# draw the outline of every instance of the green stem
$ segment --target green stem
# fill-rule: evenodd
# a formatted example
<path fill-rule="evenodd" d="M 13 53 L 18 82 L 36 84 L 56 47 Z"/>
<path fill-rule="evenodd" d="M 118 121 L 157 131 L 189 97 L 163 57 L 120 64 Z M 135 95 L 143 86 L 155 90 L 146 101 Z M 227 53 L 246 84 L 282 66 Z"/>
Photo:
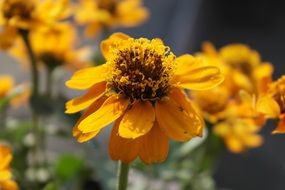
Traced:
<path fill-rule="evenodd" d="M 0 128 L 5 128 L 7 123 L 7 108 L 5 105 L 0 111 Z"/>
<path fill-rule="evenodd" d="M 31 102 L 32 114 L 32 127 L 33 125 L 32 131 L 34 135 L 35 139 L 35 145 L 33 149 L 33 156 L 34 166 L 37 166 L 38 162 L 37 155 L 37 149 L 39 144 L 40 138 L 39 119 L 34 103 L 34 100 L 38 101 L 39 91 L 39 81 L 37 65 L 37 61 L 30 42 L 29 37 L 29 31 L 27 30 L 19 29 L 19 32 L 21 36 L 26 47 L 26 49 L 30 62 L 31 66 L 32 84 L 32 98 L 30 104 Z"/>
<path fill-rule="evenodd" d="M 53 69 L 48 68 L 47 70 L 47 74 L 46 89 L 46 94 L 48 98 L 51 98 L 52 94 L 52 77 Z"/>
<path fill-rule="evenodd" d="M 124 163 L 120 161 L 119 160 L 118 167 L 117 184 L 117 188 L 115 189 L 120 190 L 126 190 L 127 188 L 128 180 L 129 164 Z"/>
<path fill-rule="evenodd" d="M 38 93 L 39 85 L 37 63 L 36 58 L 33 52 L 31 44 L 29 38 L 29 31 L 27 30 L 19 30 L 20 33 L 25 44 L 30 61 L 31 65 L 32 82 L 33 86 L 33 93 L 32 93 L 34 97 L 37 97 L 39 92 Z"/>

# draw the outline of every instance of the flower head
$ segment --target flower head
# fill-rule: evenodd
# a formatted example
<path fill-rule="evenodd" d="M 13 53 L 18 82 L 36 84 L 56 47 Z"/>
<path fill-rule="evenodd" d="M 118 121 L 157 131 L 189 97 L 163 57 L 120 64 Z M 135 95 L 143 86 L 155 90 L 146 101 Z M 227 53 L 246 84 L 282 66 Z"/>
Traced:
<path fill-rule="evenodd" d="M 63 65 L 72 68 L 76 69 L 81 68 L 85 66 L 83 58 L 87 57 L 88 51 L 87 47 L 75 50 L 76 40 L 76 32 L 74 27 L 70 23 L 64 22 L 66 23 L 55 24 L 48 28 L 41 28 L 31 31 L 30 39 L 31 45 L 36 56 L 38 60 L 49 68 L 49 69 L 53 69 L 59 66 Z M 14 56 L 19 59 L 20 63 L 24 60 L 29 60 L 25 52 L 25 45 L 20 38 L 15 44 L 13 48 L 11 48 L 9 52 Z"/>
<path fill-rule="evenodd" d="M 80 0 L 79 6 L 75 14 L 76 21 L 80 24 L 87 25 L 85 32 L 86 36 L 92 36 L 97 34 L 98 32 L 106 27 L 108 28 L 113 27 L 133 27 L 140 24 L 147 19 L 148 15 L 148 10 L 142 6 L 142 0 Z"/>
<path fill-rule="evenodd" d="M 68 6 L 69 0 L 57 0 L 59 1 L 51 0 L 38 1 L 36 0 L 0 0 L 0 26 L 2 27 L 2 31 L 0 33 L 0 48 L 6 49 L 12 46 L 17 36 L 18 32 L 23 30 L 28 31 L 41 27 L 45 27 L 53 24 L 60 20 L 67 18 L 70 14 L 70 7 Z"/>
<path fill-rule="evenodd" d="M 206 61 L 209 65 L 214 65 L 220 68 L 225 77 L 225 81 L 217 87 L 206 91 L 194 91 L 190 93 L 197 104 L 202 113 L 208 122 L 212 124 L 214 128 L 214 132 L 221 131 L 215 129 L 227 129 L 227 133 L 221 133 L 219 132 L 216 134 L 224 139 L 227 146 L 232 152 L 239 152 L 245 150 L 246 148 L 252 148 L 255 146 L 248 146 L 244 144 L 244 138 L 251 138 L 252 135 L 259 136 L 256 133 L 260 131 L 260 127 L 264 124 L 265 120 L 263 116 L 256 111 L 256 99 L 267 91 L 271 80 L 273 69 L 270 63 L 262 63 L 260 56 L 257 51 L 253 50 L 244 44 L 234 44 L 225 46 L 218 50 L 210 43 L 205 43 L 203 46 L 203 52 L 197 55 Z M 239 150 L 234 150 L 228 142 L 232 142 L 231 138 L 235 139 L 235 144 L 239 144 Z M 255 129 L 250 131 L 250 136 L 246 128 L 247 125 L 252 126 L 248 128 Z M 243 139 L 236 137 L 242 134 L 243 131 L 245 133 Z M 239 133 L 235 133 L 237 129 Z M 260 143 L 256 143 L 257 147 Z"/>
<path fill-rule="evenodd" d="M 266 117 L 271 118 L 278 118 L 279 122 L 277 128 L 272 132 L 275 133 L 285 133 L 285 76 L 282 76 L 281 78 L 271 84 L 268 91 L 265 95 L 260 97 L 257 102 L 257 111 L 263 113 Z"/>
<path fill-rule="evenodd" d="M 12 178 L 12 174 L 10 170 L 10 163 L 12 160 L 12 154 L 10 149 L 8 146 L 0 144 L 0 189 L 7 190 L 18 190 L 18 186 L 17 186 L 16 182 L 11 179 Z"/>
<path fill-rule="evenodd" d="M 183 92 L 180 88 L 203 90 L 212 88 L 219 84 L 224 80 L 218 68 L 209 66 L 204 66 L 202 61 L 189 55 L 184 55 L 177 58 L 163 42 L 159 39 L 150 40 L 143 38 L 135 39 L 121 33 L 115 33 L 108 39 L 101 43 L 101 50 L 107 62 L 103 65 L 78 71 L 73 76 L 66 84 L 68 87 L 81 90 L 91 88 L 84 96 L 70 100 L 66 105 L 66 113 L 74 113 L 89 107 L 74 127 L 74 136 L 81 142 L 87 141 L 97 135 L 103 127 L 115 121 L 110 140 L 109 151 L 112 159 L 126 162 L 130 162 L 139 156 L 144 162 L 148 163 L 159 162 L 165 160 L 168 152 L 168 140 L 187 141 L 194 137 L 202 135 L 203 124 L 203 120 L 193 107 Z"/>

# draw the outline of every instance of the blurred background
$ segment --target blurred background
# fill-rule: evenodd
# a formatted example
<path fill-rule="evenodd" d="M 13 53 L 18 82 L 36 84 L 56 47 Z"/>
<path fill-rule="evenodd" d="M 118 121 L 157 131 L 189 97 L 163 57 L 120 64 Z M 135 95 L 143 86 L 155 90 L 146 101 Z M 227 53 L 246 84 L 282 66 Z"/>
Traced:
<path fill-rule="evenodd" d="M 262 56 L 263 60 L 271 62 L 275 66 L 274 79 L 284 74 L 285 68 L 285 1 L 271 0 L 239 0 L 239 1 L 227 0 L 145 0 L 145 5 L 150 9 L 151 17 L 146 23 L 136 28 L 124 29 L 116 29 L 116 31 L 122 31 L 133 36 L 138 37 L 144 36 L 150 38 L 158 37 L 163 39 L 166 44 L 170 46 L 176 55 L 180 55 L 184 53 L 193 53 L 199 51 L 202 42 L 206 41 L 210 41 L 218 48 L 224 45 L 232 43 L 244 43 L 257 50 Z M 262 131 L 265 141 L 262 147 L 254 149 L 242 154 L 231 154 L 225 151 L 220 158 L 215 173 L 215 179 L 219 189 L 246 190 L 251 190 L 255 189 L 264 190 L 283 190 L 285 186 L 285 135 L 270 135 L 275 123 L 268 123 Z M 22 68 L 11 58 L 1 52 L 0 74 L 8 73 L 13 75 L 18 82 L 29 79 L 28 71 Z M 57 151 L 72 151 L 75 149 L 80 152 L 82 148 L 74 141 L 51 141 L 48 146 Z M 106 141 L 104 137 L 109 133 L 107 131 L 100 135 L 99 142 L 102 151 L 107 149 L 103 147 Z M 17 114 L 21 117 L 27 116 L 14 109 L 15 113 L 9 114 Z M 95 153 L 97 157 L 106 154 L 104 151 Z M 58 143 L 60 143 L 62 148 L 58 148 Z M 58 84 L 62 85 L 64 79 Z"/>

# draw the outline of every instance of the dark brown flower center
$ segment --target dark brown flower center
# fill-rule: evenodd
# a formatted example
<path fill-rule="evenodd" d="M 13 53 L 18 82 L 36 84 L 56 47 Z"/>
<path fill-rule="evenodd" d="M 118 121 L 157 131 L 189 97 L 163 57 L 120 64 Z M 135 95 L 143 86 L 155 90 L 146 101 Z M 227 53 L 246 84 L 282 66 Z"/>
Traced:
<path fill-rule="evenodd" d="M 146 48 L 138 47 L 143 44 L 139 44 L 135 45 L 129 49 L 119 50 L 113 60 L 113 68 L 114 70 L 112 76 L 109 81 L 108 86 L 117 93 L 121 93 L 132 100 L 140 99 L 141 100 L 148 100 L 152 101 L 160 99 L 168 94 L 170 83 L 171 72 L 174 59 L 174 55 L 167 50 L 162 54 L 156 52 L 155 49 L 149 48 L 151 49 Z M 141 42 L 144 43 L 150 43 L 148 42 Z"/>

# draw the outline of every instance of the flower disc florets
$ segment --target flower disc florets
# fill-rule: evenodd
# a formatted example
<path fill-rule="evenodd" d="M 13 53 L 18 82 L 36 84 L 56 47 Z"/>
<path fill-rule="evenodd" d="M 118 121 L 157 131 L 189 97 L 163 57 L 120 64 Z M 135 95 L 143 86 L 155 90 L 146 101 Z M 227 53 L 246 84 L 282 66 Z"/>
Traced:
<path fill-rule="evenodd" d="M 124 95 L 132 100 L 145 100 L 154 101 L 160 99 L 168 94 L 171 78 L 173 74 L 173 70 L 175 57 L 168 47 L 164 46 L 160 39 L 149 40 L 144 38 L 136 39 L 130 38 L 127 42 L 119 46 L 119 48 L 114 48 L 112 56 L 108 62 L 111 65 L 112 71 L 108 80 L 108 87 L 117 93 Z"/>
<path fill-rule="evenodd" d="M 35 7 L 33 1 L 29 0 L 6 0 L 3 2 L 2 9 L 4 18 L 9 19 L 14 18 L 12 17 L 17 17 L 21 19 L 30 19 L 31 15 L 32 12 Z"/>

